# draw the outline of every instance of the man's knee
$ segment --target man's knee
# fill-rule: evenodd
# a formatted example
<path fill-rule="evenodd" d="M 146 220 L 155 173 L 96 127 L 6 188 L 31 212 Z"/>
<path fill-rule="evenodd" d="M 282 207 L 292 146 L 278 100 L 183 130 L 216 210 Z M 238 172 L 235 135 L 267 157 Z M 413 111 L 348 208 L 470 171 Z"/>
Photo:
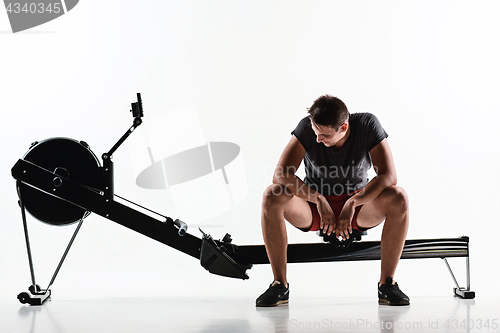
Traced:
<path fill-rule="evenodd" d="M 409 207 L 409 200 L 408 196 L 406 192 L 402 187 L 398 186 L 391 186 L 386 189 L 390 202 L 390 207 L 399 211 L 404 211 L 404 212 L 408 211 Z"/>
<path fill-rule="evenodd" d="M 278 184 L 272 184 L 264 190 L 263 198 L 262 202 L 263 208 L 272 207 L 276 207 L 277 205 L 281 205 L 287 202 L 293 195 L 284 185 Z"/>

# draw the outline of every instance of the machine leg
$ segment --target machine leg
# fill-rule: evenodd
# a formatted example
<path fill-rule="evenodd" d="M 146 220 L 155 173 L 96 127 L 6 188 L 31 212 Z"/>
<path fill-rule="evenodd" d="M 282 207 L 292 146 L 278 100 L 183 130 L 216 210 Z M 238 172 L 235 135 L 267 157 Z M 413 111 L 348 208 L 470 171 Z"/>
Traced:
<path fill-rule="evenodd" d="M 466 288 L 460 287 L 450 266 L 446 258 L 445 257 L 441 258 L 443 259 L 449 271 L 456 286 L 453 290 L 455 295 L 465 299 L 474 299 L 475 297 L 475 292 L 470 290 L 470 274 L 469 257 L 466 257 L 466 274 L 467 286 Z"/>
<path fill-rule="evenodd" d="M 33 260 L 32 257 L 27 224 L 25 208 L 21 198 L 19 201 L 21 207 L 22 217 L 26 243 L 32 283 L 27 292 L 20 293 L 17 297 L 20 302 L 24 304 L 37 305 L 42 305 L 51 295 L 50 287 L 53 283 L 70 249 L 83 222 L 84 218 L 90 214 L 90 212 L 88 212 L 81 218 L 77 227 L 53 275 L 48 287 L 45 289 L 41 289 L 39 285 L 36 284 Z"/>
<path fill-rule="evenodd" d="M 19 204 L 21 208 L 21 212 L 22 216 L 24 231 L 25 235 L 25 239 L 27 250 L 29 264 L 31 277 L 32 285 L 32 286 L 36 286 L 36 282 L 34 268 L 29 238 L 27 222 L 26 217 L 25 208 L 21 198 L 19 200 Z"/>

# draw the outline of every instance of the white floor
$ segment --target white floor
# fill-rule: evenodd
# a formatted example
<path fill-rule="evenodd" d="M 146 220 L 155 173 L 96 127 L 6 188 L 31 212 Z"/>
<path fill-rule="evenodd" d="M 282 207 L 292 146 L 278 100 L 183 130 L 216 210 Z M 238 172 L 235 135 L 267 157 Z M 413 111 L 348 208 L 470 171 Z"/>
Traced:
<path fill-rule="evenodd" d="M 447 297 L 425 298 L 413 297 L 410 307 L 399 307 L 379 306 L 375 298 L 339 298 L 335 299 L 321 298 L 292 298 L 289 305 L 276 308 L 254 308 L 254 299 L 233 298 L 199 299 L 191 297 L 186 299 L 172 298 L 139 298 L 76 300 L 49 299 L 43 306 L 30 306 L 19 303 L 16 299 L 0 302 L 0 333 L 57 333 L 61 332 L 82 333 L 117 332 L 143 332 L 147 333 L 164 332 L 358 332 L 500 332 L 500 310 L 498 305 L 478 300 L 465 300 L 451 296 Z"/>

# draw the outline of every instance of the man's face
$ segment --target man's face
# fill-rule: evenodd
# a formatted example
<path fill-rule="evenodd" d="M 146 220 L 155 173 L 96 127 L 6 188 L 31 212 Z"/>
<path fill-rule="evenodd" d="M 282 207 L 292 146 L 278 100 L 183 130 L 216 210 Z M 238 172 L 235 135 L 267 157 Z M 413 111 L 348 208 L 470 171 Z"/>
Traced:
<path fill-rule="evenodd" d="M 311 119 L 312 128 L 316 135 L 317 139 L 316 139 L 318 143 L 323 143 L 325 146 L 330 147 L 335 146 L 339 141 L 343 139 L 346 133 L 347 127 L 345 123 L 339 128 L 339 131 L 336 131 L 333 127 L 329 126 L 324 126 L 315 124 Z"/>

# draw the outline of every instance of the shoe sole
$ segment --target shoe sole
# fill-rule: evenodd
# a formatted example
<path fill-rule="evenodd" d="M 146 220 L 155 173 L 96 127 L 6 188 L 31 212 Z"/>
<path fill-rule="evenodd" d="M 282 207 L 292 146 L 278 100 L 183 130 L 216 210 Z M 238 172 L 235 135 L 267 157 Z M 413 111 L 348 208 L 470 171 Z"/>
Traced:
<path fill-rule="evenodd" d="M 398 303 L 390 302 L 389 300 L 383 299 L 379 299 L 378 302 L 381 305 L 398 306 L 406 306 L 411 304 L 408 302 Z"/>
<path fill-rule="evenodd" d="M 257 304 L 256 307 L 276 307 L 282 305 L 286 305 L 290 302 L 287 300 L 281 300 L 276 303 L 272 304 Z"/>

